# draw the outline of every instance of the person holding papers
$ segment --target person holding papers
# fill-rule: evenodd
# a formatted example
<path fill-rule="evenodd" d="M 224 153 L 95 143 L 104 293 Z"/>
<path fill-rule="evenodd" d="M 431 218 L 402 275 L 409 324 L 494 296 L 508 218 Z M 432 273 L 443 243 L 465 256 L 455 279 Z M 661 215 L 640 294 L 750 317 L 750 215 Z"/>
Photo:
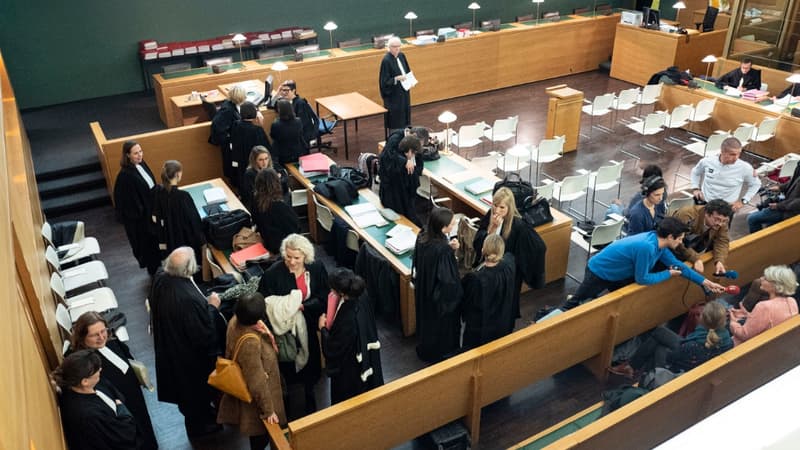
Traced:
<path fill-rule="evenodd" d="M 448 238 L 455 224 L 453 212 L 447 208 L 435 207 L 431 213 L 426 227 L 418 236 L 413 257 L 417 331 L 418 343 L 416 350 L 419 358 L 424 361 L 434 363 L 454 355 L 460 347 L 462 290 L 455 253 L 459 246 L 458 240 Z"/>
<path fill-rule="evenodd" d="M 289 163 L 297 162 L 300 156 L 310 153 L 308 147 L 303 137 L 303 130 L 301 120 L 296 117 L 291 104 L 287 99 L 279 99 L 276 104 L 276 109 L 278 116 L 271 126 L 270 135 L 273 141 L 273 154 L 277 163 L 283 166 Z"/>
<path fill-rule="evenodd" d="M 134 359 L 127 345 L 109 334 L 108 324 L 101 314 L 92 310 L 81 315 L 73 326 L 73 332 L 71 339 L 70 352 L 88 349 L 95 350 L 101 359 L 103 380 L 108 382 L 116 388 L 122 395 L 127 406 L 137 423 L 143 439 L 142 449 L 154 449 L 158 448 L 151 421 L 139 381 L 128 361 Z"/>
<path fill-rule="evenodd" d="M 741 92 L 753 89 L 759 90 L 761 86 L 761 71 L 756 69 L 752 69 L 752 60 L 748 58 L 744 58 L 741 62 L 740 67 L 725 74 L 716 81 L 716 86 L 721 89 L 726 86 L 738 89 Z"/>
<path fill-rule="evenodd" d="M 136 422 L 130 412 L 122 402 L 120 393 L 111 385 L 100 380 L 102 367 L 100 357 L 92 350 L 81 350 L 67 356 L 62 363 L 53 373 L 53 378 L 60 390 L 59 402 L 66 443 L 71 450 L 113 449 L 124 450 L 140 449 L 142 444 Z"/>
<path fill-rule="evenodd" d="M 277 255 L 282 241 L 287 236 L 293 233 L 300 233 L 300 226 L 298 217 L 291 205 L 285 202 L 281 186 L 280 178 L 275 170 L 267 168 L 260 171 L 256 177 L 254 190 L 252 215 L 258 231 L 261 235 L 265 248 L 273 255 Z"/>
<path fill-rule="evenodd" d="M 386 53 L 380 64 L 379 87 L 384 106 L 388 110 L 385 116 L 385 127 L 389 130 L 401 129 L 410 125 L 410 93 L 403 85 L 411 71 L 405 55 L 400 50 L 402 41 L 397 37 L 393 37 L 388 40 Z"/>
<path fill-rule="evenodd" d="M 417 216 L 415 205 L 416 191 L 420 184 L 419 180 L 423 170 L 423 161 L 420 154 L 421 142 L 428 142 L 428 129 L 421 127 L 415 127 L 407 129 L 394 131 L 390 134 L 379 160 L 379 174 L 380 178 L 379 195 L 381 202 L 384 207 L 393 209 L 397 213 L 405 216 L 420 227 L 422 224 Z"/>

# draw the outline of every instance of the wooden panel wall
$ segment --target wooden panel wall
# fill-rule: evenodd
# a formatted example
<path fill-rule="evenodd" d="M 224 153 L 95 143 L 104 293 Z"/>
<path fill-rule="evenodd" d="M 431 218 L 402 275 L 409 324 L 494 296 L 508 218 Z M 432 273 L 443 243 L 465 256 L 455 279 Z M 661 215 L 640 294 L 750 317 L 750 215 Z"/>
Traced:
<path fill-rule="evenodd" d="M 3 370 L 0 370 L 0 385 L 4 386 L 4 393 L 0 399 L 0 449 L 61 449 L 65 448 L 56 401 L 48 380 L 48 374 L 60 360 L 55 344 L 60 342 L 55 324 L 53 303 L 48 284 L 49 277 L 44 266 L 43 244 L 39 234 L 41 223 L 41 213 L 28 144 L 3 60 L 0 54 L 0 89 L 3 138 L 0 142 L 0 246 L 0 300 L 3 313 L 3 325 L 0 329 L 0 354 L 4 355 Z"/>

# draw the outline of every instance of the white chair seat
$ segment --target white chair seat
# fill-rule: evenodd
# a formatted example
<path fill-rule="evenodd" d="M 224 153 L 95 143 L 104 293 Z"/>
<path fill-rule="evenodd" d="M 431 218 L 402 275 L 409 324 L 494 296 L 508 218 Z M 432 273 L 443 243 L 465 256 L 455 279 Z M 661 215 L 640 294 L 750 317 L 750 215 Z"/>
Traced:
<path fill-rule="evenodd" d="M 100 248 L 97 239 L 93 237 L 86 237 L 81 242 L 59 246 L 57 250 L 60 254 L 63 250 L 67 252 L 65 255 L 59 258 L 60 264 L 69 264 L 82 259 L 91 257 L 100 253 Z"/>
<path fill-rule="evenodd" d="M 562 203 L 565 202 L 570 202 L 583 197 L 587 195 L 587 191 L 589 176 L 589 172 L 578 175 L 564 177 L 562 181 L 555 183 L 553 194 L 553 197 Z"/>
<path fill-rule="evenodd" d="M 69 311 L 70 316 L 73 323 L 85 312 L 94 311 L 99 312 L 118 307 L 118 304 L 113 292 L 110 288 L 104 287 L 95 289 L 86 293 L 64 299 Z"/>
<path fill-rule="evenodd" d="M 483 131 L 489 126 L 482 122 L 480 122 L 473 125 L 465 125 L 460 127 L 458 132 L 453 141 L 453 144 L 460 148 L 472 147 L 481 144 L 483 141 Z"/>
<path fill-rule="evenodd" d="M 644 120 L 640 120 L 625 125 L 630 129 L 642 135 L 653 135 L 661 132 L 666 121 L 667 114 L 663 112 L 657 112 L 646 115 L 648 116 Z"/>
<path fill-rule="evenodd" d="M 72 290 L 108 279 L 108 274 L 105 265 L 100 261 L 92 261 L 61 271 L 61 273 L 66 291 L 72 291 Z"/>

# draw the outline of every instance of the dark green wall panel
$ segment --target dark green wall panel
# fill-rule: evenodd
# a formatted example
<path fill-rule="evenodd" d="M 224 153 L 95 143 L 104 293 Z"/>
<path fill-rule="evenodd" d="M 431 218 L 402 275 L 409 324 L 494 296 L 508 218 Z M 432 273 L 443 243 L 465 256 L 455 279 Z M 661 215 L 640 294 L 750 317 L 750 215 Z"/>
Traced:
<path fill-rule="evenodd" d="M 32 0 L 0 0 L 0 46 L 7 64 L 20 107 L 28 108 L 141 90 L 143 85 L 136 52 L 139 39 L 154 39 L 160 42 L 203 39 L 242 31 L 268 30 L 291 25 L 311 26 L 320 34 L 320 46 L 329 46 L 329 38 L 321 26 L 330 19 L 340 25 L 334 36 L 334 41 L 357 37 L 367 38 L 373 34 L 393 32 L 405 36 L 408 32 L 408 22 L 402 18 L 411 9 L 420 17 L 414 23 L 414 29 L 431 28 L 472 20 L 472 13 L 466 7 L 470 2 L 465 0 L 399 1 L 377 0 L 298 0 L 277 2 L 273 0 L 241 0 L 234 2 L 207 0 L 184 1 L 174 0 L 86 0 L 75 2 Z M 504 22 L 513 21 L 515 16 L 532 13 L 535 5 L 528 0 L 484 0 L 477 14 L 478 20 L 500 17 Z M 563 15 L 576 7 L 592 6 L 589 0 L 547 0 L 542 5 L 542 11 L 559 9 Z M 614 0 L 614 6 L 630 3 L 624 0 Z"/>

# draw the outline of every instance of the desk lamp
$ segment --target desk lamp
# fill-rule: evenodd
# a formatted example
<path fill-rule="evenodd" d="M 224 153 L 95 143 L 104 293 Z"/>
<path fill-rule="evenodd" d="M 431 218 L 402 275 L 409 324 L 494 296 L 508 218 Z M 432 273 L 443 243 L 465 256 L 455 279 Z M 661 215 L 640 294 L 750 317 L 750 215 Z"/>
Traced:
<path fill-rule="evenodd" d="M 540 5 L 545 1 L 543 0 L 532 0 L 532 2 L 536 4 L 536 25 L 540 24 L 539 23 L 540 17 Z"/>
<path fill-rule="evenodd" d="M 333 31 L 337 29 L 338 25 L 331 21 L 328 21 L 323 27 L 324 30 L 329 31 L 330 39 L 330 48 L 334 48 L 333 41 Z"/>
<path fill-rule="evenodd" d="M 288 66 L 282 61 L 278 61 L 274 63 L 273 63 L 270 69 L 278 73 L 276 77 L 277 81 L 275 85 L 280 86 L 280 72 L 284 71 L 288 69 Z"/>
<path fill-rule="evenodd" d="M 418 17 L 413 11 L 409 11 L 404 17 L 404 19 L 409 20 L 409 37 L 414 37 L 413 32 L 413 20 L 418 18 Z"/>
<path fill-rule="evenodd" d="M 476 2 L 472 2 L 472 3 L 468 5 L 468 9 L 472 10 L 473 14 L 472 23 L 472 30 L 474 31 L 476 28 L 476 11 L 481 8 L 479 4 Z"/>
<path fill-rule="evenodd" d="M 705 79 L 708 80 L 709 76 L 710 68 L 710 64 L 715 63 L 717 60 L 716 56 L 712 55 L 708 55 L 700 61 L 707 64 L 707 68 L 706 75 Z"/>
<path fill-rule="evenodd" d="M 232 38 L 232 42 L 239 47 L 240 53 L 240 62 L 244 62 L 243 56 L 243 52 L 242 48 L 246 39 L 246 38 L 243 34 L 239 33 L 236 33 Z M 244 70 L 245 68 L 243 64 L 240 70 Z"/>
<path fill-rule="evenodd" d="M 503 164 L 503 171 L 506 172 L 506 165 L 508 161 L 508 157 L 512 157 L 516 158 L 516 167 L 515 171 L 519 172 L 520 166 L 520 161 L 527 157 L 528 162 L 530 159 L 530 152 L 527 146 L 523 144 L 516 144 L 508 150 L 504 159 Z M 529 180 L 530 178 L 530 169 L 529 171 Z"/>
<path fill-rule="evenodd" d="M 800 81 L 800 74 L 796 73 L 795 73 L 786 78 L 786 81 L 792 83 L 792 90 L 790 91 L 790 95 L 791 97 L 795 97 L 796 88 L 796 84 Z"/>
<path fill-rule="evenodd" d="M 449 111 L 445 111 L 438 116 L 438 122 L 446 124 L 445 145 L 443 150 L 441 153 L 445 155 L 451 155 L 450 146 L 450 130 L 449 125 L 457 119 L 457 116 L 453 113 Z"/>
<path fill-rule="evenodd" d="M 685 3 L 682 1 L 677 1 L 673 6 L 673 8 L 677 10 L 676 16 L 676 20 L 678 23 L 678 28 L 681 29 L 683 28 L 680 23 L 680 15 L 681 11 L 687 7 Z"/>

